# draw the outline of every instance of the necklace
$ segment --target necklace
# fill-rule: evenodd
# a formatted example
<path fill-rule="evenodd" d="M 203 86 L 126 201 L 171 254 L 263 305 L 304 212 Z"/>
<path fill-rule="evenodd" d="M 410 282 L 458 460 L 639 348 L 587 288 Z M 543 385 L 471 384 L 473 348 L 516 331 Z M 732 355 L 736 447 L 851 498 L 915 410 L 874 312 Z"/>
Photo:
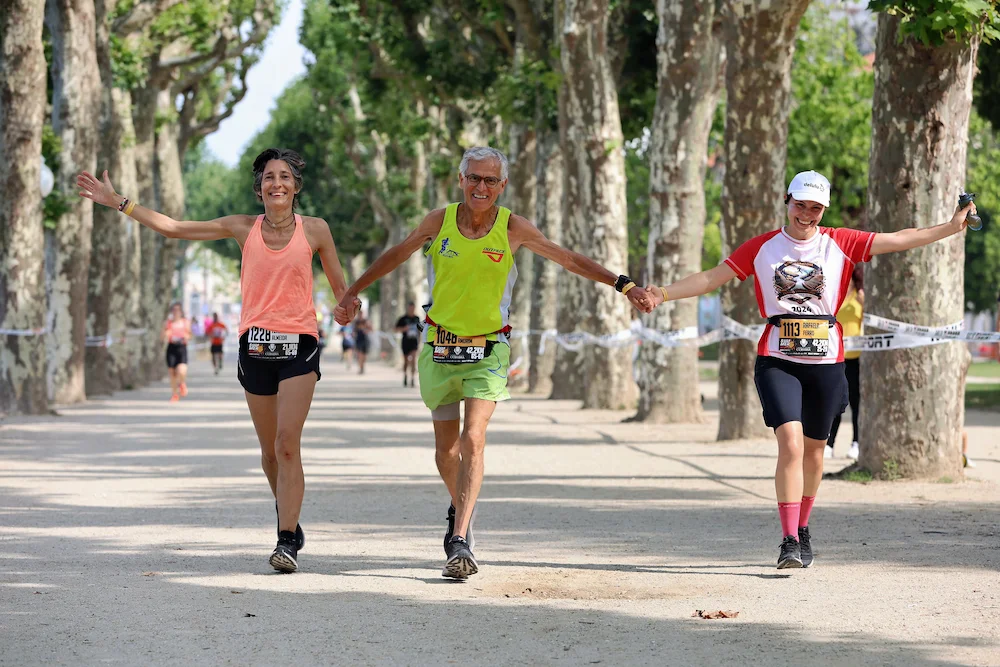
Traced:
<path fill-rule="evenodd" d="M 284 219 L 277 224 L 276 224 L 269 219 L 265 213 L 264 219 L 269 225 L 273 229 L 279 232 L 290 225 L 284 225 L 280 224 L 294 217 L 294 213 L 290 213 L 289 216 Z"/>

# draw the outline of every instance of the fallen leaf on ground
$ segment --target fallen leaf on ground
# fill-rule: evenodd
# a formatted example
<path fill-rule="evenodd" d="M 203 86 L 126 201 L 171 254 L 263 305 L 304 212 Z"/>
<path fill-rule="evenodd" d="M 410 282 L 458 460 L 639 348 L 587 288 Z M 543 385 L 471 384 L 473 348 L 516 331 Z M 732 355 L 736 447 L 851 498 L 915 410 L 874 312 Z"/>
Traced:
<path fill-rule="evenodd" d="M 245 613 L 244 616 L 245 617 L 254 617 L 257 615 L 249 613 Z"/>
<path fill-rule="evenodd" d="M 242 592 L 240 591 L 235 590 L 231 590 L 230 593 L 233 594 L 242 594 Z"/>
<path fill-rule="evenodd" d="M 739 611 L 733 611 L 723 610 L 713 611 L 697 610 L 691 615 L 694 617 L 710 619 L 734 618 L 738 617 Z"/>
<path fill-rule="evenodd" d="M 150 571 L 148 572 L 144 572 L 143 571 L 142 576 L 148 577 L 155 576 L 161 574 L 158 572 Z"/>

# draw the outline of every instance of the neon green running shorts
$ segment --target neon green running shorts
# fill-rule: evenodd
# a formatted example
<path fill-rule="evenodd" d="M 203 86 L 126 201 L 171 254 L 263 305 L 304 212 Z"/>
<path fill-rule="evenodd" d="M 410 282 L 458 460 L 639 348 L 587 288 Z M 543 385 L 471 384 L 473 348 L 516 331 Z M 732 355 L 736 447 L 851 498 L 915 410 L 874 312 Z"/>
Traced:
<path fill-rule="evenodd" d="M 475 398 L 493 401 L 502 401 L 510 398 L 507 388 L 507 376 L 510 359 L 510 346 L 506 343 L 497 342 L 489 354 L 481 361 L 475 363 L 457 364 L 442 364 L 433 361 L 433 344 L 423 344 L 418 360 L 421 398 L 429 409 L 434 410 L 442 406 L 457 403 L 464 398 Z M 427 340 L 433 340 L 436 327 L 428 327 Z"/>

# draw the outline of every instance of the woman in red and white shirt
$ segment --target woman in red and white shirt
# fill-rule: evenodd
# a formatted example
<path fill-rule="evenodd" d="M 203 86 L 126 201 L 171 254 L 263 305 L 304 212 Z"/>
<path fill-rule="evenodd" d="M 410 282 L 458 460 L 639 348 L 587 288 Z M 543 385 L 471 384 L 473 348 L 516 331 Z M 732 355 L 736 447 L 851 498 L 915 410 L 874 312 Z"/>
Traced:
<path fill-rule="evenodd" d="M 687 277 L 663 288 L 648 287 L 646 291 L 654 307 L 665 300 L 687 299 L 714 291 L 734 277 L 744 280 L 755 275 L 755 292 L 761 315 L 769 320 L 758 343 L 755 379 L 766 425 L 774 429 L 779 446 L 775 483 L 783 536 L 777 568 L 807 567 L 813 562 L 808 520 L 822 476 L 824 448 L 834 419 L 847 406 L 847 384 L 844 370 L 843 335 L 835 316 L 848 293 L 853 266 L 878 255 L 927 245 L 963 231 L 967 213 L 976 211 L 973 203 L 955 213 L 950 222 L 927 228 L 910 228 L 891 233 L 875 233 L 818 226 L 830 201 L 830 182 L 816 171 L 797 173 L 786 191 L 787 223 L 783 228 L 749 239 L 716 268 Z"/>

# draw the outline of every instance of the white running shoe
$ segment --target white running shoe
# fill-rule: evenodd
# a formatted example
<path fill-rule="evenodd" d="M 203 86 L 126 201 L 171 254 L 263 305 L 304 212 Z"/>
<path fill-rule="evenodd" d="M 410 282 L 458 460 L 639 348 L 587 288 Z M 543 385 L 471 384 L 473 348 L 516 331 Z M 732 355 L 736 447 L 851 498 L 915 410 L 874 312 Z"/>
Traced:
<path fill-rule="evenodd" d="M 973 468 L 977 467 L 976 463 L 972 460 L 967 457 L 968 456 L 963 455 L 963 467 L 969 468 Z"/>
<path fill-rule="evenodd" d="M 824 455 L 824 459 L 832 459 L 833 457 L 833 447 L 829 445 L 828 444 L 825 448 Z"/>
<path fill-rule="evenodd" d="M 857 461 L 859 457 L 859 445 L 857 441 L 852 441 L 851 445 L 847 454 L 847 457 L 852 460 Z"/>

